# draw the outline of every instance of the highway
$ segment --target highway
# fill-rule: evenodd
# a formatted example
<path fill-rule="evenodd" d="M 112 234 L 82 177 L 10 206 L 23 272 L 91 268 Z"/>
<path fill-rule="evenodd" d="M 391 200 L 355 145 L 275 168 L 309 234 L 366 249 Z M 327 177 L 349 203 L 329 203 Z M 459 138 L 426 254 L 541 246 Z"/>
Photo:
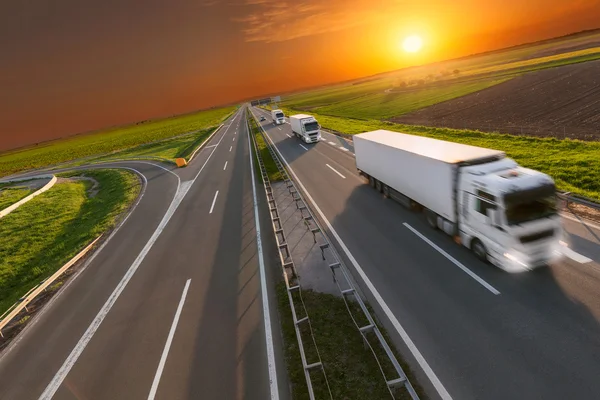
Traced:
<path fill-rule="evenodd" d="M 289 124 L 274 126 L 267 111 L 253 107 L 254 115 L 267 117 L 262 125 L 305 192 L 315 202 L 315 209 L 336 240 L 337 247 L 395 342 L 414 370 L 431 398 L 458 399 L 595 399 L 600 393 L 600 266 L 600 229 L 589 224 L 584 225 L 573 216 L 564 217 L 565 228 L 570 234 L 573 251 L 570 257 L 555 265 L 521 274 L 509 274 L 477 260 L 468 249 L 457 245 L 447 236 L 428 227 L 422 218 L 374 191 L 357 175 L 351 143 L 325 133 L 323 142 L 307 145 L 294 137 Z"/>
<path fill-rule="evenodd" d="M 262 254 L 257 247 L 257 222 L 268 228 L 268 216 L 258 215 L 254 205 L 247 130 L 243 107 L 229 119 L 186 168 L 178 169 L 147 162 L 117 162 L 109 165 L 136 169 L 146 181 L 142 198 L 128 218 L 90 261 L 35 318 L 0 358 L 0 398 L 8 400 L 35 399 L 269 399 L 288 398 L 272 281 L 278 268 L 269 254 L 276 254 L 269 246 Z M 270 233 L 266 228 L 263 234 L 267 239 Z"/>

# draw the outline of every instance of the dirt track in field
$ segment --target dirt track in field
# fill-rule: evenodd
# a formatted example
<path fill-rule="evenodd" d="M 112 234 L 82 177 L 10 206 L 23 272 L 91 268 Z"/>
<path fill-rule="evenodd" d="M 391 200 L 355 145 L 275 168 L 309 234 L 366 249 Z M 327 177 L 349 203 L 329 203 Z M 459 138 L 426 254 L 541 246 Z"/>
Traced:
<path fill-rule="evenodd" d="M 391 119 L 394 122 L 409 124 L 467 129 L 515 134 L 600 141 L 600 60 L 550 69 L 527 74 L 490 88 Z"/>

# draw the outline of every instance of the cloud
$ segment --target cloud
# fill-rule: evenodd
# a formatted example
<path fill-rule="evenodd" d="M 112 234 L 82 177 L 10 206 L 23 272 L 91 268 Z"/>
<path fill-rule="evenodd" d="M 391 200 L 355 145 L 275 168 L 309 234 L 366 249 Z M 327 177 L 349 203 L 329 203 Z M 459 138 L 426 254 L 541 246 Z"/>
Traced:
<path fill-rule="evenodd" d="M 389 5 L 398 4 L 398 0 L 381 0 L 376 7 L 371 0 L 331 0 L 327 1 L 319 0 L 290 1 L 290 2 L 274 0 L 245 0 L 245 4 L 252 7 L 253 11 L 243 18 L 233 19 L 243 25 L 242 31 L 247 42 L 281 42 L 303 37 L 344 30 L 375 22 L 386 17 Z"/>
<path fill-rule="evenodd" d="M 207 6 L 205 7 L 217 5 L 219 2 L 219 0 L 201 0 L 200 3 L 201 6 Z"/>

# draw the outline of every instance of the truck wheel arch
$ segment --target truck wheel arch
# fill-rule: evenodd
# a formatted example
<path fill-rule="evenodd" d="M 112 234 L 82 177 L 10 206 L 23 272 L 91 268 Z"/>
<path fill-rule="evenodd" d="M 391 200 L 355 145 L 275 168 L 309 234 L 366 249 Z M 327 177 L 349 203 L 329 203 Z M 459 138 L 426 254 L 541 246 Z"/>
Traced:
<path fill-rule="evenodd" d="M 473 237 L 470 241 L 470 248 L 481 261 L 487 262 L 488 260 L 487 250 L 485 246 L 481 240 L 476 237 Z"/>

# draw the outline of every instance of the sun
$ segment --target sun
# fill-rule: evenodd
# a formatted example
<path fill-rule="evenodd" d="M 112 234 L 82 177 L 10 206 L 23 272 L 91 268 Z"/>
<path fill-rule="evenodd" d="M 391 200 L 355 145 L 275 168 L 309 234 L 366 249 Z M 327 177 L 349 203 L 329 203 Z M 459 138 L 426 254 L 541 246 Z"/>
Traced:
<path fill-rule="evenodd" d="M 415 53 L 419 51 L 422 47 L 423 43 L 422 38 L 417 35 L 410 35 L 403 40 L 402 46 L 405 51 L 411 53 Z"/>

